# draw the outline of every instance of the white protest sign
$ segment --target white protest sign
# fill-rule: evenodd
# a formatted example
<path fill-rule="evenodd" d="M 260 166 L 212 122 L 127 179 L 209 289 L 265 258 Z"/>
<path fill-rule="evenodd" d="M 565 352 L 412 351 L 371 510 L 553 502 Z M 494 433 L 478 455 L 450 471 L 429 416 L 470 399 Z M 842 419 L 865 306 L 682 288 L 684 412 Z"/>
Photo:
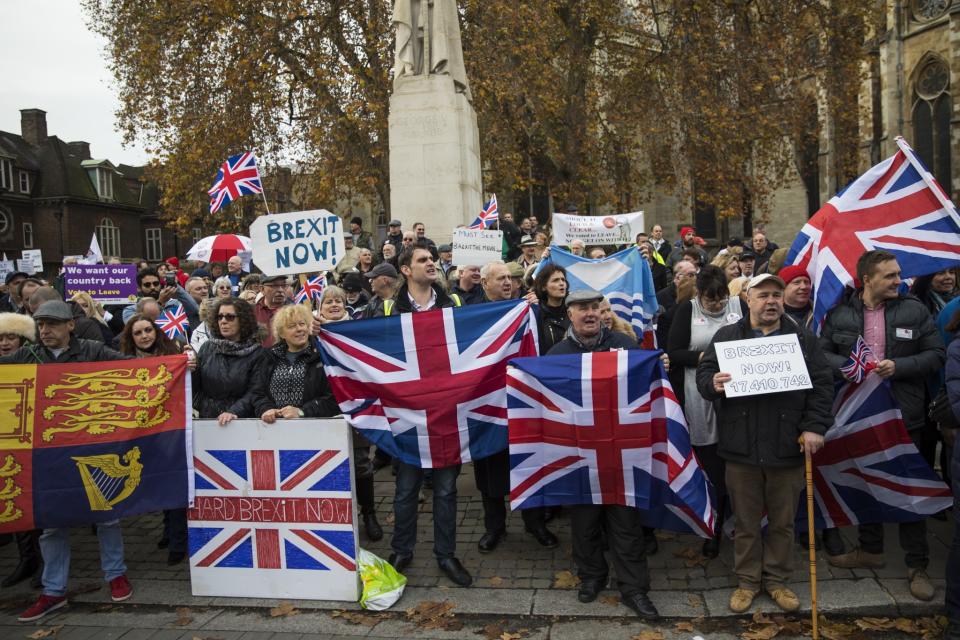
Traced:
<path fill-rule="evenodd" d="M 601 216 L 582 216 L 554 213 L 552 218 L 553 238 L 553 243 L 562 246 L 569 246 L 572 241 L 576 239 L 580 240 L 587 245 L 630 244 L 634 243 L 636 234 L 644 230 L 644 219 L 642 211 L 630 213 Z"/>
<path fill-rule="evenodd" d="M 43 271 L 43 267 L 42 250 L 38 249 L 34 249 L 30 250 L 22 250 L 22 258 L 25 262 L 29 260 L 33 262 L 33 270 L 29 273 L 37 273 Z"/>
<path fill-rule="evenodd" d="M 252 255 L 252 251 L 238 251 L 236 256 L 240 257 L 242 265 L 242 270 L 249 273 L 251 270 Z"/>
<path fill-rule="evenodd" d="M 344 254 L 343 227 L 341 218 L 326 210 L 307 211 L 259 216 L 250 227 L 253 262 L 268 276 L 296 274 L 329 270 L 335 267 Z"/>
<path fill-rule="evenodd" d="M 354 478 L 350 429 L 342 418 L 334 419 L 287 419 L 269 426 L 258 420 L 235 420 L 221 428 L 214 419 L 193 421 L 195 496 L 188 523 L 192 595 L 291 599 L 357 601 L 360 593 L 357 565 L 357 522 L 353 496 Z"/>
<path fill-rule="evenodd" d="M 7 275 L 16 271 L 15 261 L 11 260 L 4 259 L 0 261 L 0 280 L 5 281 Z"/>
<path fill-rule="evenodd" d="M 17 259 L 16 262 L 16 270 L 32 275 L 37 273 L 35 266 L 32 259 Z"/>
<path fill-rule="evenodd" d="M 807 389 L 811 389 L 812 385 L 796 333 L 743 340 L 724 342 L 715 345 L 720 371 L 731 374 L 732 380 L 725 385 L 726 397 L 735 397 Z"/>
<path fill-rule="evenodd" d="M 477 266 L 482 266 L 490 262 L 502 260 L 502 231 L 458 228 L 453 230 L 452 237 L 452 258 L 453 264 L 460 266 L 472 265 Z"/>

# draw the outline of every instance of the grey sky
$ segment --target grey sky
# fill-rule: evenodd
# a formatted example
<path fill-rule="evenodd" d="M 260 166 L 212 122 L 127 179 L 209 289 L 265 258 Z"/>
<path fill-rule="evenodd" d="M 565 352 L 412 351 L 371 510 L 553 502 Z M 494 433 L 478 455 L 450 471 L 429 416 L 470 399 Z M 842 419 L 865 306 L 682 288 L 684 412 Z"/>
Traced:
<path fill-rule="evenodd" d="M 109 158 L 114 164 L 143 164 L 148 157 L 140 146 L 122 147 L 120 134 L 115 130 L 115 113 L 119 106 L 113 79 L 107 68 L 104 56 L 105 42 L 86 28 L 85 18 L 77 0 L 0 0 L 0 74 L 3 78 L 3 88 L 0 92 L 0 130 L 20 133 L 20 108 L 38 108 L 47 111 L 48 133 L 66 141 L 84 140 L 90 143 L 93 158 Z"/>

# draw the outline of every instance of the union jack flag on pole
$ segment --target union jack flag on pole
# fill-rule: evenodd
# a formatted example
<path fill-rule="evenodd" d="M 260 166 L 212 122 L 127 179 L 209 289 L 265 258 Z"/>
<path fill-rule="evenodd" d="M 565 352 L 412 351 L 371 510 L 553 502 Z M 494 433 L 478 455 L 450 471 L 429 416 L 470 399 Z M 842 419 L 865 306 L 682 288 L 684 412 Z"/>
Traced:
<path fill-rule="evenodd" d="M 488 202 L 484 206 L 483 210 L 475 220 L 468 228 L 471 229 L 486 229 L 492 226 L 498 219 L 498 206 L 496 196 L 494 193 Z"/>
<path fill-rule="evenodd" d="M 536 323 L 530 306 L 521 299 L 396 315 L 369 320 L 325 325 L 320 335 L 324 368 L 335 396 L 349 424 L 388 453 L 406 463 L 423 468 L 441 468 L 480 459 L 507 448 L 506 365 L 511 358 L 537 354 Z"/>
<path fill-rule="evenodd" d="M 295 303 L 299 304 L 309 300 L 318 302 L 326 285 L 325 274 L 320 274 L 314 278 L 305 280 L 304 285 L 296 295 L 295 299 Z"/>
<path fill-rule="evenodd" d="M 716 516 L 711 500 L 710 485 L 693 452 L 683 412 L 666 377 L 658 351 L 630 350 L 512 360 L 507 379 L 511 477 L 511 507 L 517 509 L 566 504 L 613 504 L 637 507 L 646 526 L 694 533 L 707 538 L 712 536 Z"/>
<path fill-rule="evenodd" d="M 878 364 L 875 357 L 861 335 L 858 338 L 853 348 L 846 364 L 838 369 L 844 378 L 851 382 L 860 384 L 869 372 L 874 370 Z"/>
<path fill-rule="evenodd" d="M 182 304 L 178 302 L 175 306 L 164 308 L 159 317 L 155 320 L 155 324 L 171 339 L 179 339 L 187 340 L 189 325 L 188 317 Z"/>
<path fill-rule="evenodd" d="M 252 194 L 263 194 L 263 189 L 255 155 L 250 151 L 229 157 L 222 165 L 208 194 L 211 198 L 210 207 L 211 215 L 241 196 Z"/>
<path fill-rule="evenodd" d="M 865 523 L 898 522 L 918 520 L 950 507 L 953 501 L 950 490 L 925 461 L 908 434 L 888 383 L 875 374 L 868 374 L 861 384 L 848 383 L 839 392 L 834 403 L 835 425 L 826 432 L 824 447 L 813 456 L 816 529 L 839 527 Z M 806 527 L 806 508 L 799 508 L 797 521 Z"/>
<path fill-rule="evenodd" d="M 898 260 L 903 278 L 922 276 L 955 266 L 960 259 L 960 217 L 954 205 L 908 144 L 898 136 L 899 149 L 896 154 L 873 167 L 828 202 L 805 224 L 791 246 L 785 263 L 802 266 L 808 273 L 813 284 L 814 327 L 818 332 L 828 311 L 841 300 L 845 287 L 854 285 L 857 259 L 866 251 L 881 249 L 892 252 Z"/>

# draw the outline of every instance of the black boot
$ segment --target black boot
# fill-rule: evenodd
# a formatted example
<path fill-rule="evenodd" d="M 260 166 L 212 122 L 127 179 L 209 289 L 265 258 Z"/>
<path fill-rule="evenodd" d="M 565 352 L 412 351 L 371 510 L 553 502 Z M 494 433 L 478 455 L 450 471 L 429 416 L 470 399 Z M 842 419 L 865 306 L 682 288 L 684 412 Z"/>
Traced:
<path fill-rule="evenodd" d="M 15 534 L 20 558 L 18 563 L 13 572 L 0 582 L 0 586 L 5 587 L 13 586 L 34 575 L 40 566 L 40 556 L 38 547 L 39 531 L 29 531 Z"/>
<path fill-rule="evenodd" d="M 383 531 L 381 526 L 377 519 L 375 511 L 374 486 L 374 480 L 372 476 L 366 477 L 357 477 L 356 482 L 357 500 L 360 510 L 365 532 L 368 539 L 372 541 L 379 541 L 383 536 Z"/>

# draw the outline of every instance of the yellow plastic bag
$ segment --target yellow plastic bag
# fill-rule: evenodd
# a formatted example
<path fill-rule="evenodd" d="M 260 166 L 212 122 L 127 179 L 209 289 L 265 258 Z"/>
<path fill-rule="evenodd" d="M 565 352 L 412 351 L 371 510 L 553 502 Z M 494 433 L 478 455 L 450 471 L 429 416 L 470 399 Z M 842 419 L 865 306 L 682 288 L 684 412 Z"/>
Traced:
<path fill-rule="evenodd" d="M 384 610 L 390 607 L 400 599 L 404 590 L 407 580 L 403 575 L 398 572 L 385 560 L 368 551 L 360 548 L 358 555 L 359 570 L 363 586 L 360 604 L 362 608 L 377 611 Z"/>

